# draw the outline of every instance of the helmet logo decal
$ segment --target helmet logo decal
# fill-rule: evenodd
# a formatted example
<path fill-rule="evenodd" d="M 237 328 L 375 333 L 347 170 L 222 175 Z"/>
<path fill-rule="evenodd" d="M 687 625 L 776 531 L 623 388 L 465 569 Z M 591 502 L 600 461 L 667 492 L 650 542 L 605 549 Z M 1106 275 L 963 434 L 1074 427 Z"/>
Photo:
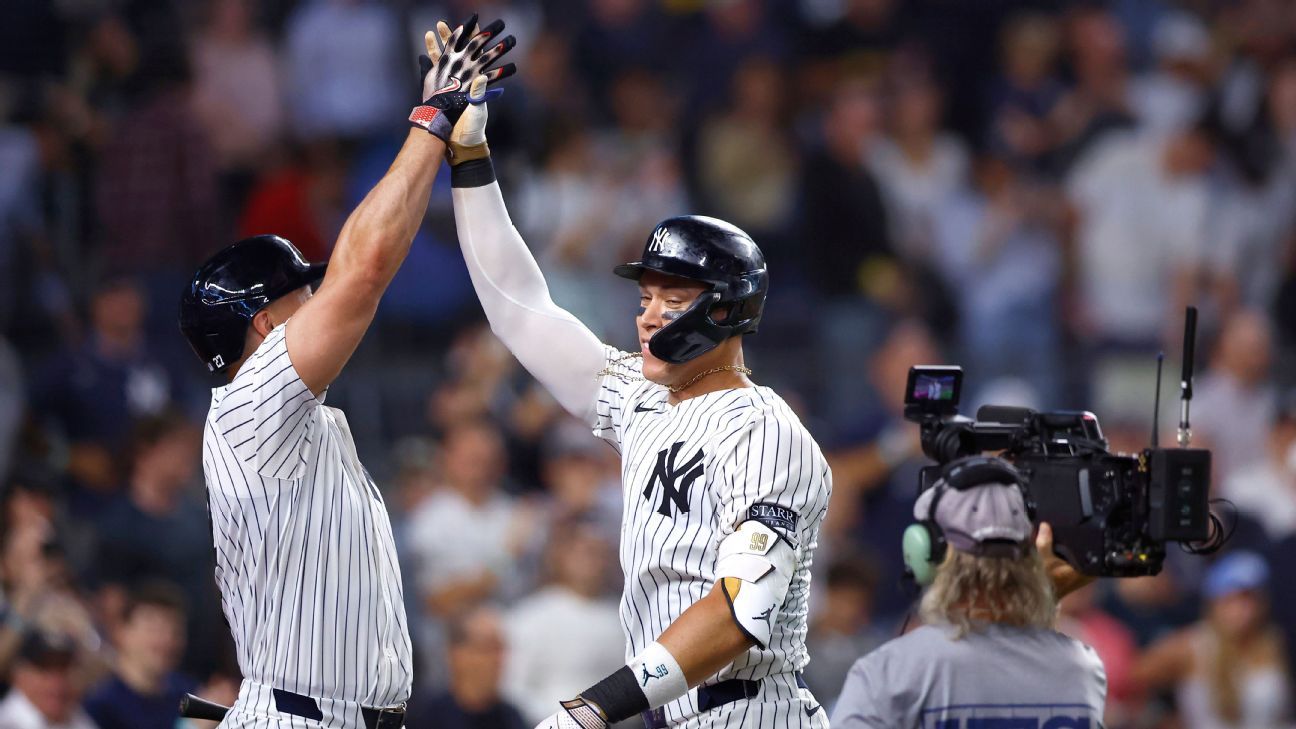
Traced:
<path fill-rule="evenodd" d="M 652 252 L 659 252 L 663 250 L 666 239 L 669 234 L 666 228 L 663 226 L 657 229 L 654 233 L 648 248 Z"/>

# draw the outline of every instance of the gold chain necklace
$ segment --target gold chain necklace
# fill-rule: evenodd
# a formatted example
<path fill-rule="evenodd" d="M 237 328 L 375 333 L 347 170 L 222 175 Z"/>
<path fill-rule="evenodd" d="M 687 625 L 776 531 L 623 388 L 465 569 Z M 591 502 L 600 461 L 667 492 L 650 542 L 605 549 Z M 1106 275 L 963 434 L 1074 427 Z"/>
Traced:
<path fill-rule="evenodd" d="M 725 365 L 701 372 L 682 385 L 666 386 L 670 394 L 675 394 L 686 389 L 705 377 L 714 374 L 725 371 L 732 371 L 747 375 L 754 374 L 751 369 L 741 365 Z M 627 376 L 623 369 L 619 368 L 618 365 L 625 366 L 626 362 L 633 359 L 642 357 L 642 353 L 628 353 L 610 362 L 608 367 L 598 373 L 598 377 L 613 376 L 625 382 L 630 382 L 632 378 Z M 632 379 L 643 380 L 642 375 Z"/>
<path fill-rule="evenodd" d="M 670 393 L 675 394 L 686 389 L 705 377 L 717 373 L 725 371 L 731 371 L 740 373 L 746 375 L 752 375 L 752 370 L 744 366 L 738 365 L 726 365 L 707 370 L 700 373 L 692 378 L 687 382 L 681 385 L 666 386 Z"/>

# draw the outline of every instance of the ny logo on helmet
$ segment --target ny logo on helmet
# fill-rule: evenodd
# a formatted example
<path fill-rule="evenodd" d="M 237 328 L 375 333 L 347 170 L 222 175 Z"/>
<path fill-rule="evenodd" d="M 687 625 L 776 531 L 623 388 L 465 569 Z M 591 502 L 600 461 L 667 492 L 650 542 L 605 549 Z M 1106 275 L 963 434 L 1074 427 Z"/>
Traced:
<path fill-rule="evenodd" d="M 651 239 L 648 250 L 652 252 L 658 252 L 662 251 L 669 233 L 666 227 L 662 226 L 655 231 Z"/>
<path fill-rule="evenodd" d="M 660 481 L 662 488 L 661 501 L 656 511 L 663 516 L 671 516 L 671 503 L 673 502 L 680 513 L 689 513 L 689 490 L 693 482 L 705 472 L 702 463 L 705 454 L 700 450 L 682 466 L 677 466 L 676 459 L 679 451 L 684 444 L 682 441 L 674 444 L 667 450 L 660 451 L 657 455 L 657 463 L 649 482 L 643 492 L 644 500 L 651 500 L 655 484 Z"/>

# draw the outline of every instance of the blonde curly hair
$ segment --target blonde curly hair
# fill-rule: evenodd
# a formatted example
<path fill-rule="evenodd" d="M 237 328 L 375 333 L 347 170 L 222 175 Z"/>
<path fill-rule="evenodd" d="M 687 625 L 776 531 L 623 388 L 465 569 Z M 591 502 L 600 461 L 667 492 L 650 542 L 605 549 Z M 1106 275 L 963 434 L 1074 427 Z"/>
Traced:
<path fill-rule="evenodd" d="M 950 548 L 933 583 L 921 600 L 920 615 L 927 624 L 945 624 L 954 628 L 954 637 L 959 638 L 988 624 L 1002 624 L 1023 627 L 1048 628 L 1053 626 L 1056 614 L 1057 600 L 1039 552 L 1032 548 L 1023 558 L 1008 558 L 981 557 Z"/>

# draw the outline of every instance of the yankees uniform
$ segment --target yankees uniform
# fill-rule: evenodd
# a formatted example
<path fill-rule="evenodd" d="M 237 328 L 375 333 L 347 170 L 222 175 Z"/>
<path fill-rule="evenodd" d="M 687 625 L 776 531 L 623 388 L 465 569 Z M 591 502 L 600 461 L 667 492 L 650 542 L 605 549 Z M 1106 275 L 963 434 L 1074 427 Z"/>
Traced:
<path fill-rule="evenodd" d="M 830 473 L 821 452 L 787 404 L 767 386 L 719 390 L 670 404 L 666 388 L 643 379 L 641 358 L 603 345 L 584 325 L 552 302 L 539 268 L 510 221 L 493 174 L 474 173 L 455 176 L 453 194 L 460 242 L 475 287 L 493 329 L 525 367 L 545 385 L 566 410 L 583 419 L 621 454 L 624 514 L 620 538 L 620 559 L 625 577 L 620 613 L 627 640 L 627 658 L 638 653 L 715 586 L 720 544 L 746 521 L 757 520 L 791 545 L 797 557 L 784 601 L 746 618 L 769 622 L 768 640 L 747 651 L 725 669 L 648 717 L 650 725 L 681 727 L 828 727 L 827 717 L 798 675 L 808 660 L 805 644 L 810 567 L 831 491 Z"/>
<path fill-rule="evenodd" d="M 292 366 L 285 339 L 285 324 L 273 329 L 228 385 L 214 389 L 204 432 L 203 460 L 216 554 L 216 577 L 244 681 L 222 728 L 335 727 L 339 729 L 365 726 L 362 708 L 402 706 L 412 691 L 412 656 L 393 535 L 383 499 L 358 458 L 345 415 L 314 396 Z"/>

